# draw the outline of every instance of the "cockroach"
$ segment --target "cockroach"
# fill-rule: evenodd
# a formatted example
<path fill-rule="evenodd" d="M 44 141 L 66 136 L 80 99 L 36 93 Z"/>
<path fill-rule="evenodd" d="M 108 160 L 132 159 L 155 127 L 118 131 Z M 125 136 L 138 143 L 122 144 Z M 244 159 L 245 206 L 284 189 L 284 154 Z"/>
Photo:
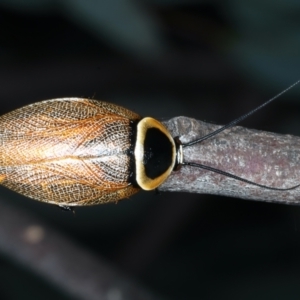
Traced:
<path fill-rule="evenodd" d="M 282 188 L 266 186 L 218 169 L 184 160 L 183 149 L 206 140 L 235 125 L 273 101 L 300 82 L 298 81 L 287 89 L 254 109 L 215 131 L 185 144 L 181 143 L 180 137 L 173 138 L 167 128 L 159 121 L 150 117 L 143 117 L 125 108 L 106 102 L 82 98 L 63 98 L 48 100 L 32 104 L 15 110 L 0 117 L 0 183 L 10 189 L 31 198 L 63 207 L 94 205 L 117 201 L 131 196 L 141 190 L 154 190 L 160 186 L 178 166 L 197 167 L 242 181 L 266 189 L 284 191 L 297 188 L 299 185 L 288 188 Z"/>

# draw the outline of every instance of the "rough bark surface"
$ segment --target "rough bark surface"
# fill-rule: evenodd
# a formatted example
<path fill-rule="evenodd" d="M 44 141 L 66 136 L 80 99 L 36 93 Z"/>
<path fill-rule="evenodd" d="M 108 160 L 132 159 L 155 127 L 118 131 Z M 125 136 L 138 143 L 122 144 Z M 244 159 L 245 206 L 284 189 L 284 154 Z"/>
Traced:
<path fill-rule="evenodd" d="M 298 185 L 300 181 L 300 138 L 295 136 L 278 134 L 243 128 L 244 127 L 237 126 L 228 129 L 211 138 L 200 143 L 183 149 L 184 161 L 199 163 L 219 169 L 260 184 L 278 188 L 286 188 Z M 300 204 L 300 187 L 289 191 L 274 191 L 252 185 L 209 171 L 188 166 L 182 166 L 178 171 L 174 171 L 165 183 L 159 187 L 159 191 L 181 191 L 193 193 L 212 194 L 228 196 L 254 200 L 292 204 Z M 183 144 L 212 132 L 220 127 L 220 126 L 185 117 L 176 117 L 164 123 L 170 131 L 173 137 L 178 136 Z"/>

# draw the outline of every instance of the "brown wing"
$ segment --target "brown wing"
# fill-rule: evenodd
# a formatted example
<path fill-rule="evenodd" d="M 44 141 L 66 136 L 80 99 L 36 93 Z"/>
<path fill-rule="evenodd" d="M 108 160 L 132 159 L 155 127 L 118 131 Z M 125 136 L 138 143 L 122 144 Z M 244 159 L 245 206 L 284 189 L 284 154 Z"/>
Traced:
<path fill-rule="evenodd" d="M 0 117 L 0 183 L 13 190 L 34 199 L 54 204 L 71 206 L 80 205 L 90 205 L 110 202 L 128 197 L 139 190 L 130 184 L 128 175 L 130 164 L 130 158 L 128 151 L 130 144 L 131 128 L 130 121 L 141 119 L 138 115 L 126 109 L 109 103 L 79 98 L 62 98 L 37 103 L 23 107 Z"/>

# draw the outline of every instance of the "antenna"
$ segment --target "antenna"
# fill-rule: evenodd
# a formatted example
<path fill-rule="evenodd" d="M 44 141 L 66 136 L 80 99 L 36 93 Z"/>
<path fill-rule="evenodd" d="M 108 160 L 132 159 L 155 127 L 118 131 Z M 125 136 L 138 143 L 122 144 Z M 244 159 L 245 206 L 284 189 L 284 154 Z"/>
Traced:
<path fill-rule="evenodd" d="M 188 162 L 183 162 L 183 165 L 186 165 L 199 168 L 220 174 L 237 180 L 240 181 L 256 186 L 267 189 L 272 190 L 283 191 L 292 190 L 298 188 L 300 185 L 300 184 L 289 188 L 277 188 L 264 185 L 260 184 L 254 182 L 235 175 L 228 172 L 223 171 L 212 167 L 196 163 Z"/>
<path fill-rule="evenodd" d="M 190 142 L 181 145 L 184 147 L 190 146 L 208 139 L 225 130 L 239 123 L 248 117 L 264 107 L 269 104 L 273 101 L 278 98 L 291 89 L 297 85 L 300 81 L 300 78 L 299 80 L 272 98 L 255 108 L 249 112 L 245 114 L 216 130 L 200 138 Z"/>
<path fill-rule="evenodd" d="M 201 142 L 208 139 L 229 128 L 235 125 L 245 119 L 270 103 L 281 96 L 288 91 L 298 84 L 300 83 L 300 79 L 272 98 L 245 114 L 216 130 L 208 134 L 193 141 L 181 145 L 181 147 L 185 147 L 193 145 Z M 254 182 L 235 175 L 228 172 L 224 171 L 208 166 L 201 164 L 190 162 L 182 162 L 183 165 L 200 168 L 206 170 L 219 174 L 247 183 L 252 185 L 271 190 L 283 191 L 292 190 L 298 188 L 300 184 L 289 188 L 277 188 L 264 185 L 260 184 Z"/>

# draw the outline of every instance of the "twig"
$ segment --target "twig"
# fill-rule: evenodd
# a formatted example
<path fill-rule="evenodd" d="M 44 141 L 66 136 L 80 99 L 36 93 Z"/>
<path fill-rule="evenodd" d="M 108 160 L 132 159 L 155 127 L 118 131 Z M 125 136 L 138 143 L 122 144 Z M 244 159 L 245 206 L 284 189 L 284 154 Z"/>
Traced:
<path fill-rule="evenodd" d="M 275 134 L 274 133 L 252 130 L 237 126 L 229 129 L 199 144 L 184 148 L 184 161 L 196 162 L 222 170 L 257 183 L 278 188 L 286 188 L 298 185 L 300 181 L 300 138 L 295 136 Z M 187 166 L 183 166 L 180 170 L 174 171 L 170 178 L 158 189 L 162 191 L 182 191 L 195 193 L 214 194 L 254 200 L 292 204 L 300 204 L 300 188 L 287 191 L 274 191 L 247 184 L 210 171 Z M 184 117 L 178 117 L 164 122 L 174 137 L 178 136 L 183 143 L 193 140 L 217 129 L 219 126 Z"/>
<path fill-rule="evenodd" d="M 100 258 L 93 255 L 84 249 L 72 242 L 62 235 L 52 230 L 46 225 L 36 218 L 17 208 L 11 208 L 0 201 L 0 251 L 12 259 L 16 260 L 58 287 L 66 293 L 77 299 L 86 299 L 91 300 L 95 299 L 112 300 L 110 299 L 151 300 L 158 299 L 139 287 Z"/>

